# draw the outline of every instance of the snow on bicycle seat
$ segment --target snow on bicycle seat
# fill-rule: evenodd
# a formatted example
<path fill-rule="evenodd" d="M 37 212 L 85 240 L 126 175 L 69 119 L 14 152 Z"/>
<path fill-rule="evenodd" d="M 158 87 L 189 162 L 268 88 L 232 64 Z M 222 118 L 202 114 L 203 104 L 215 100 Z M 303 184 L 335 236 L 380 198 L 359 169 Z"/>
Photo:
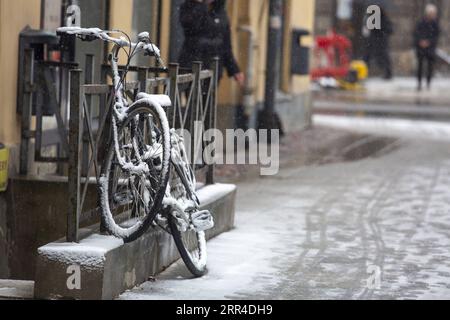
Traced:
<path fill-rule="evenodd" d="M 172 106 L 172 103 L 170 97 L 166 95 L 160 95 L 162 94 L 157 95 L 155 94 L 139 93 L 137 96 L 137 100 L 144 100 L 144 99 L 153 104 L 156 104 L 167 108 Z"/>

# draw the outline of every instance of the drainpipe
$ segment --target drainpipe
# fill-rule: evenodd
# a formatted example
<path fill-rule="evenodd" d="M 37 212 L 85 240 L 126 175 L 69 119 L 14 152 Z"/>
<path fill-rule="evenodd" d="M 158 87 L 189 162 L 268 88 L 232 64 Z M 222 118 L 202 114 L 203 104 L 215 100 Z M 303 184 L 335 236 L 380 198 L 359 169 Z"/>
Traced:
<path fill-rule="evenodd" d="M 267 49 L 266 77 L 264 110 L 259 113 L 258 125 L 259 129 L 265 129 L 270 130 L 277 129 L 281 129 L 276 117 L 275 112 L 276 93 L 277 91 L 279 75 L 279 65 L 282 42 L 282 27 L 283 11 L 282 13 L 283 4 L 283 0 L 270 0 L 269 15 L 269 27 Z"/>
<path fill-rule="evenodd" d="M 249 39 L 248 42 L 248 50 L 247 57 L 248 57 L 246 73 L 246 79 L 243 96 L 242 104 L 244 108 L 245 115 L 250 119 L 252 117 L 253 111 L 255 104 L 253 83 L 254 75 L 254 59 L 255 39 L 254 32 L 250 26 L 246 25 L 243 25 L 239 27 L 238 31 L 248 34 Z"/>

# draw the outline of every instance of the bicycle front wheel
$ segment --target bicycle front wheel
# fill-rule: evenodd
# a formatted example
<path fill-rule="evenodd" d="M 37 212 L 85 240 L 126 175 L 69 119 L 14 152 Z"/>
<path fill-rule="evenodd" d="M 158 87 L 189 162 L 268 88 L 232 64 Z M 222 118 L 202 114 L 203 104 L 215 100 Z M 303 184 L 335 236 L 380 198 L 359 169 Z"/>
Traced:
<path fill-rule="evenodd" d="M 207 270 L 207 245 L 205 232 L 197 232 L 192 228 L 191 228 L 185 232 L 180 231 L 175 217 L 169 214 L 169 224 L 170 230 L 175 242 L 183 261 L 190 272 L 196 277 L 201 277 L 205 275 Z"/>
<path fill-rule="evenodd" d="M 114 131 L 114 138 L 109 147 L 102 170 L 99 192 L 101 201 L 102 215 L 102 222 L 105 229 L 112 235 L 122 239 L 127 242 L 135 241 L 147 231 L 161 209 L 168 182 L 170 170 L 170 131 L 167 119 L 163 110 L 144 102 L 138 102 L 129 109 L 127 118 L 118 129 Z"/>

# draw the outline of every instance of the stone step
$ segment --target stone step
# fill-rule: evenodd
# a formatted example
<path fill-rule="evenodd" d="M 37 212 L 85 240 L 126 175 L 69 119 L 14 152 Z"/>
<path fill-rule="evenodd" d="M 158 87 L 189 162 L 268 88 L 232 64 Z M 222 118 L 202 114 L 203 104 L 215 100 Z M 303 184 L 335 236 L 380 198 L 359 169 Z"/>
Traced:
<path fill-rule="evenodd" d="M 79 244 L 69 243 L 52 243 L 42 247 L 38 251 L 38 255 L 35 292 L 35 298 L 43 299 L 111 300 L 128 290 L 147 281 L 164 270 L 179 259 L 179 255 L 173 240 L 170 235 L 159 229 L 153 229 L 136 241 L 125 245 L 122 240 L 112 237 L 95 234 L 83 240 Z M 234 227 L 236 186 L 232 185 L 217 184 L 210 186 L 206 186 L 199 190 L 199 198 L 202 204 L 201 210 L 208 210 L 213 214 L 215 222 L 215 228 L 207 232 L 208 240 L 230 230 Z"/>

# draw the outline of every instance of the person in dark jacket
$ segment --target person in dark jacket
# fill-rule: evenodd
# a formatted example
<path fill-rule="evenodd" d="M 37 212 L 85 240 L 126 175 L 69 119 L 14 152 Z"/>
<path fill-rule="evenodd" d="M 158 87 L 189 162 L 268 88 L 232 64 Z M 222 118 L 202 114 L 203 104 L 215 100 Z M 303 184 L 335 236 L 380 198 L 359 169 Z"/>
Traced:
<path fill-rule="evenodd" d="M 414 35 L 414 39 L 418 61 L 418 71 L 417 75 L 418 79 L 418 90 L 422 91 L 422 83 L 425 61 L 427 64 L 427 86 L 430 90 L 436 56 L 436 51 L 440 34 L 440 28 L 438 20 L 438 11 L 435 5 L 430 4 L 426 7 L 424 19 L 418 23 Z"/>
<path fill-rule="evenodd" d="M 194 61 L 202 61 L 206 68 L 210 67 L 212 60 L 217 57 L 220 59 L 219 74 L 219 80 L 223 75 L 224 67 L 230 77 L 234 77 L 237 82 L 242 86 L 244 85 L 245 77 L 241 71 L 232 52 L 231 31 L 229 20 L 226 10 L 226 0 L 187 0 L 180 8 L 180 22 L 184 29 L 185 39 L 179 59 L 180 66 L 186 68 L 191 68 Z"/>
<path fill-rule="evenodd" d="M 364 60 L 369 67 L 372 60 L 374 58 L 379 67 L 384 70 L 384 79 L 392 79 L 392 66 L 390 54 L 390 38 L 393 33 L 393 25 L 390 19 L 385 10 L 381 10 L 381 29 L 366 30 L 368 33 L 366 45 L 366 52 Z"/>

